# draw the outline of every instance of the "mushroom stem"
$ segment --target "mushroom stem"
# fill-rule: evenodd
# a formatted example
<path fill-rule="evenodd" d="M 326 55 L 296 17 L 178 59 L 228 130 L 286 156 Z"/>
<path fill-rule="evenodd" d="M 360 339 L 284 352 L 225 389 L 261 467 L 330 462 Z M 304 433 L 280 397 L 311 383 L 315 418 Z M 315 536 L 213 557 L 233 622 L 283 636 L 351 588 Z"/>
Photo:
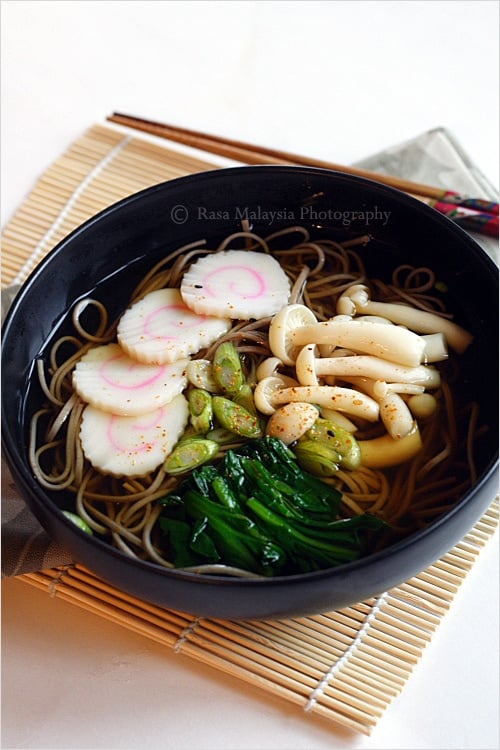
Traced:
<path fill-rule="evenodd" d="M 374 422 L 379 418 L 379 407 L 376 401 L 368 396 L 352 389 L 333 386 L 305 386 L 279 387 L 279 378 L 272 377 L 260 381 L 255 390 L 254 395 L 256 406 L 263 414 L 272 414 L 278 406 L 294 402 L 306 402 L 347 413 Z"/>
<path fill-rule="evenodd" d="M 362 285 L 354 285 L 344 292 L 338 303 L 337 310 L 340 314 L 350 314 L 359 313 L 385 317 L 392 322 L 402 326 L 406 326 L 419 333 L 431 334 L 440 332 L 444 334 L 449 345 L 459 353 L 463 353 L 473 340 L 472 335 L 459 325 L 434 313 L 422 310 L 403 304 L 378 302 L 370 300 L 368 288 Z"/>
<path fill-rule="evenodd" d="M 414 420 L 412 414 L 405 402 L 398 393 L 388 392 L 379 402 L 381 420 L 392 438 L 398 440 L 407 436 L 413 430 Z"/>
<path fill-rule="evenodd" d="M 448 352 L 446 338 L 443 333 L 439 332 L 440 333 L 427 334 L 421 336 L 425 343 L 423 362 L 427 364 L 432 362 L 445 361 L 448 357 Z"/>
<path fill-rule="evenodd" d="M 388 434 L 369 440 L 362 440 L 358 441 L 358 445 L 361 451 L 361 465 L 375 469 L 384 468 L 400 464 L 408 460 L 417 454 L 422 449 L 422 440 L 417 424 L 414 422 L 414 427 L 410 433 L 401 439 L 394 439 Z"/>
<path fill-rule="evenodd" d="M 329 320 L 296 328 L 290 332 L 289 339 L 292 345 L 301 347 L 310 344 L 334 344 L 340 347 L 351 349 L 361 353 L 370 354 L 406 366 L 414 367 L 420 364 L 424 356 L 425 342 L 419 335 L 405 328 L 366 321 L 347 321 Z"/>
<path fill-rule="evenodd" d="M 390 436 L 395 439 L 401 439 L 410 433 L 414 425 L 414 419 L 411 412 L 406 403 L 398 392 L 390 389 L 389 385 L 381 381 L 375 381 L 366 377 L 350 377 L 346 380 L 357 388 L 371 397 L 379 403 L 380 415 L 381 420 Z"/>
<path fill-rule="evenodd" d="M 349 420 L 346 416 L 335 410 L 324 407 L 320 408 L 321 417 L 328 420 L 337 425 L 348 432 L 353 433 L 357 431 L 357 426 Z"/>
<path fill-rule="evenodd" d="M 374 386 L 374 393 L 376 397 L 384 397 L 389 392 L 404 394 L 410 396 L 423 394 L 425 390 L 425 386 L 406 383 L 386 383 L 385 381 L 377 380 Z"/>
<path fill-rule="evenodd" d="M 342 357 L 316 358 L 314 354 L 314 348 L 310 345 L 304 347 L 298 355 L 295 366 L 297 378 L 301 384 L 310 385 L 318 384 L 318 377 L 332 375 L 340 377 L 345 376 L 362 376 L 377 380 L 382 380 L 387 382 L 404 383 L 419 385 L 429 388 L 437 388 L 440 384 L 440 374 L 438 370 L 429 366 L 419 365 L 415 367 L 410 367 L 373 356 L 365 355 L 357 355 Z"/>

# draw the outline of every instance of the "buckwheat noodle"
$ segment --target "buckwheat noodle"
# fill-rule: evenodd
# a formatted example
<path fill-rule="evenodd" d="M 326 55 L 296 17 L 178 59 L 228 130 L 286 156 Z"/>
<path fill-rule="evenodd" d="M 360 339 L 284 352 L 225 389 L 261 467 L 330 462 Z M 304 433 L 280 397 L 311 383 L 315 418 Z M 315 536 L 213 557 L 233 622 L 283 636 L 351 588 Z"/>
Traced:
<path fill-rule="evenodd" d="M 75 306 L 72 312 L 75 335 L 62 336 L 52 344 L 46 364 L 42 359 L 37 361 L 36 370 L 45 399 L 44 406 L 30 419 L 29 458 L 35 477 L 43 488 L 64 493 L 62 505 L 77 512 L 97 534 L 102 535 L 125 554 L 172 567 L 155 542 L 157 530 L 155 525 L 162 508 L 156 501 L 174 488 L 180 480 L 169 476 L 160 468 L 149 476 L 138 478 L 117 478 L 100 474 L 84 458 L 79 438 L 81 416 L 85 405 L 72 389 L 71 376 L 75 364 L 90 347 L 115 340 L 117 320 L 109 324 L 106 306 L 96 299 L 84 299 Z M 381 515 L 393 528 L 383 543 L 388 544 L 426 525 L 452 507 L 476 479 L 473 444 L 478 434 L 478 407 L 474 403 L 459 407 L 453 393 L 453 381 L 459 375 L 451 354 L 440 388 L 434 392 L 439 404 L 438 414 L 427 421 L 419 420 L 423 448 L 413 459 L 398 467 L 382 470 L 362 467 L 354 471 L 340 470 L 329 482 L 342 491 L 345 515 L 354 515 L 368 511 Z M 300 226 L 293 226 L 263 238 L 251 232 L 244 226 L 243 231 L 227 236 L 217 248 L 209 248 L 204 240 L 190 243 L 168 254 L 143 277 L 132 294 L 130 304 L 147 293 L 166 286 L 179 287 L 186 268 L 201 255 L 237 246 L 274 253 L 292 283 L 291 302 L 300 302 L 311 308 L 320 322 L 336 315 L 336 300 L 351 284 L 364 284 L 370 288 L 372 299 L 402 302 L 449 317 L 442 301 L 435 293 L 436 279 L 431 268 L 402 265 L 394 270 L 390 283 L 368 277 L 357 249 L 371 241 L 367 235 L 341 243 L 328 239 L 311 239 L 308 230 Z M 258 321 L 235 322 L 231 330 L 209 348 L 196 354 L 196 358 L 210 358 L 219 344 L 226 339 L 232 341 L 241 354 L 250 377 L 260 362 L 270 355 L 268 340 L 269 317 Z M 93 331 L 87 330 L 82 320 L 90 308 L 99 320 Z M 383 428 L 370 426 L 358 437 L 371 438 L 381 434 Z M 240 444 L 236 435 L 233 443 L 221 446 L 221 453 Z M 210 566 L 209 572 L 218 572 L 222 566 Z M 244 571 L 227 569 L 230 574 L 239 575 Z"/>

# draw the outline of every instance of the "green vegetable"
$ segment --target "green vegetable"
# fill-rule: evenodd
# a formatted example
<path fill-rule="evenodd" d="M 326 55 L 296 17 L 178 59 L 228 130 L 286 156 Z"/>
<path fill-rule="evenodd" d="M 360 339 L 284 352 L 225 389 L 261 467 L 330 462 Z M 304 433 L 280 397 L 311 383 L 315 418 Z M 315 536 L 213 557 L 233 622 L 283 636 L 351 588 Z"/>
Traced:
<path fill-rule="evenodd" d="M 168 546 L 171 559 L 174 560 L 176 567 L 187 567 L 198 564 L 201 561 L 217 562 L 219 558 L 218 552 L 213 548 L 213 554 L 210 554 L 206 551 L 200 555 L 196 554 L 196 549 L 191 549 L 191 540 L 197 536 L 197 532 L 196 528 L 192 528 L 192 524 L 188 522 L 168 517 L 163 517 L 160 522 L 165 539 Z"/>
<path fill-rule="evenodd" d="M 224 445 L 230 443 L 235 443 L 235 436 L 234 432 L 232 432 L 222 427 L 216 427 L 208 432 L 205 437 L 216 442 L 220 445 Z"/>
<path fill-rule="evenodd" d="M 190 549 L 201 557 L 206 562 L 217 562 L 220 558 L 219 554 L 211 536 L 207 531 L 208 521 L 206 517 L 202 517 L 194 526 L 190 540 Z"/>
<path fill-rule="evenodd" d="M 219 450 L 219 444 L 213 441 L 197 437 L 191 437 L 180 441 L 166 459 L 163 467 L 166 472 L 173 475 L 184 473 L 191 470 L 215 457 Z"/>
<path fill-rule="evenodd" d="M 234 402 L 239 405 L 243 407 L 250 413 L 257 416 L 257 411 L 255 405 L 252 388 L 248 383 L 244 383 L 241 387 L 237 394 L 233 398 Z"/>
<path fill-rule="evenodd" d="M 298 441 L 296 448 L 315 440 L 321 445 L 322 449 L 318 448 L 318 473 L 321 473 L 321 466 L 326 464 L 328 454 L 331 450 L 332 461 L 339 463 L 342 468 L 353 470 L 359 467 L 361 463 L 361 450 L 356 440 L 351 433 L 327 419 L 318 418 L 315 423 Z M 312 465 L 314 461 L 313 453 L 314 445 L 309 445 L 303 451 L 312 463 L 306 469 L 313 471 Z M 338 455 L 338 459 L 333 458 L 335 451 Z M 330 474 L 322 474 L 326 477 Z"/>
<path fill-rule="evenodd" d="M 359 557 L 359 546 L 354 535 L 346 525 L 347 521 L 338 521 L 336 538 L 333 534 L 331 538 L 316 535 L 312 529 L 305 530 L 298 525 L 292 524 L 283 524 L 283 519 L 263 504 L 254 498 L 249 498 L 248 507 L 260 518 L 269 534 L 274 534 L 275 538 L 297 557 L 311 560 L 311 569 L 334 566 L 346 562 L 353 561 Z M 367 522 L 368 529 L 372 526 L 371 520 Z M 333 531 L 331 525 L 328 531 Z"/>
<path fill-rule="evenodd" d="M 445 294 L 448 292 L 448 287 L 445 282 L 441 281 L 436 281 L 434 288 L 438 291 Z"/>
<path fill-rule="evenodd" d="M 210 494 L 212 483 L 219 474 L 215 466 L 211 465 L 207 465 L 194 470 L 191 476 L 191 481 L 194 488 L 198 490 L 202 494 L 206 496 Z"/>
<path fill-rule="evenodd" d="M 238 435 L 248 438 L 256 438 L 262 436 L 262 431 L 257 417 L 249 412 L 245 408 L 222 396 L 214 396 L 212 400 L 213 411 L 216 418 L 222 427 Z"/>
<path fill-rule="evenodd" d="M 181 484 L 177 491 L 160 500 L 163 508 L 160 520 L 166 551 L 177 567 L 207 563 L 220 562 L 266 576 L 311 571 L 337 565 L 356 559 L 367 551 L 373 535 L 387 526 L 382 520 L 368 514 L 346 519 L 339 518 L 342 494 L 300 467 L 293 453 L 279 440 L 267 437 L 250 441 L 238 452 L 229 450 L 217 466 L 209 465 L 195 469 Z M 179 528 L 172 521 L 183 524 Z"/>
<path fill-rule="evenodd" d="M 338 470 L 341 458 L 337 450 L 326 443 L 316 440 L 300 439 L 294 449 L 299 465 L 304 469 L 318 476 L 322 476 L 326 477 L 333 476 Z"/>
<path fill-rule="evenodd" d="M 325 513 L 329 515 L 333 512 L 336 516 L 340 510 L 341 493 L 299 467 L 294 453 L 279 439 L 269 437 L 262 440 L 255 441 L 246 449 L 255 457 L 273 474 L 276 479 L 281 479 L 294 490 L 294 501 L 296 505 L 310 513 L 317 514 L 322 518 Z"/>
<path fill-rule="evenodd" d="M 200 433 L 204 434 L 211 430 L 213 413 L 212 404 L 212 398 L 210 393 L 206 390 L 193 388 L 189 393 L 188 398 L 191 425 L 196 433 Z"/>
<path fill-rule="evenodd" d="M 194 519 L 206 518 L 207 522 L 207 529 L 220 553 L 221 559 L 228 564 L 248 570 L 264 574 L 268 572 L 270 565 L 279 567 L 285 557 L 284 552 L 274 543 L 263 534 L 252 519 L 245 515 L 226 508 L 202 496 L 193 490 L 188 490 L 185 496 L 185 505 L 187 514 Z"/>
<path fill-rule="evenodd" d="M 245 379 L 239 355 L 234 345 L 230 342 L 224 342 L 217 347 L 214 356 L 212 369 L 213 377 L 215 381 L 224 394 L 231 398 L 238 394 L 245 381 Z"/>
<path fill-rule="evenodd" d="M 86 521 L 77 514 L 66 510 L 62 513 L 77 526 L 82 530 L 89 534 L 89 535 L 93 535 L 93 531 Z"/>
<path fill-rule="evenodd" d="M 217 474 L 217 476 L 213 479 L 211 487 L 212 490 L 221 504 L 230 509 L 240 510 L 240 507 L 229 485 L 222 475 Z"/>

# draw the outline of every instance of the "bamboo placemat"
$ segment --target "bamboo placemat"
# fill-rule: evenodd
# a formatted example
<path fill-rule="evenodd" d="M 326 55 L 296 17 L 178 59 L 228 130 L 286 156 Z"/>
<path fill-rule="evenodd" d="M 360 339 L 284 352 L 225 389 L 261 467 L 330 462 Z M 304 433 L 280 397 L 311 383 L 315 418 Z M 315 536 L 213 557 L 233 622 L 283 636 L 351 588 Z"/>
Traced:
<path fill-rule="evenodd" d="M 178 653 L 212 666 L 298 706 L 311 715 L 316 714 L 368 735 L 392 700 L 399 694 L 484 546 L 498 527 L 498 505 L 496 501 L 466 537 L 439 561 L 405 583 L 376 597 L 339 611 L 309 617 L 271 621 L 230 621 L 200 618 L 154 606 L 113 588 L 77 564 L 20 576 L 20 580 L 165 645 Z M 47 170 L 3 232 L 2 285 L 22 282 L 49 250 L 86 219 L 117 200 L 146 187 L 182 175 L 214 168 L 214 161 L 207 161 L 188 150 L 178 150 L 112 126 L 94 125 Z"/>
<path fill-rule="evenodd" d="M 64 154 L 43 174 L 26 200 L 3 231 L 1 286 L 23 282 L 35 266 L 58 242 L 87 219 L 117 201 L 152 185 L 189 174 L 216 168 L 214 162 L 195 157 L 189 150 L 172 150 L 145 137 L 136 137 L 115 126 L 95 125 L 74 142 Z"/>

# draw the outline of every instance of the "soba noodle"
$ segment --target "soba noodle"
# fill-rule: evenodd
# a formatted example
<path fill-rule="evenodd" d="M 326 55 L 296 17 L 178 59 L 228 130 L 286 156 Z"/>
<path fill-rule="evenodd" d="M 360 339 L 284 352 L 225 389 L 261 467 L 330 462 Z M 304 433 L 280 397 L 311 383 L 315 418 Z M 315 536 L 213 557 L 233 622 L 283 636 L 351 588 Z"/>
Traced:
<path fill-rule="evenodd" d="M 30 462 L 38 482 L 46 490 L 64 492 L 62 504 L 79 515 L 95 533 L 103 536 L 124 553 L 171 567 L 157 543 L 157 521 L 162 509 L 157 501 L 175 488 L 181 479 L 167 475 L 162 467 L 145 478 L 120 478 L 100 474 L 85 460 L 79 438 L 81 415 L 85 405 L 73 390 L 71 376 L 76 363 L 91 347 L 116 340 L 117 321 L 109 323 L 105 305 L 96 299 L 84 299 L 73 310 L 74 335 L 62 336 L 53 343 L 46 362 L 38 359 L 37 372 L 46 403 L 32 418 L 30 437 Z M 437 416 L 420 424 L 423 448 L 413 459 L 399 466 L 384 470 L 361 467 L 355 470 L 339 470 L 335 476 L 325 480 L 343 492 L 343 507 L 346 516 L 370 512 L 383 517 L 393 528 L 383 543 L 388 543 L 427 524 L 451 507 L 475 479 L 473 444 L 477 429 L 477 407 L 473 403 L 459 408 L 453 394 L 454 367 L 452 361 L 446 363 L 446 375 L 435 395 L 439 405 Z M 142 278 L 131 297 L 130 304 L 152 291 L 166 287 L 179 287 L 185 270 L 200 256 L 236 246 L 274 253 L 291 282 L 291 302 L 307 305 L 320 322 L 336 315 L 336 301 L 353 283 L 369 286 L 372 299 L 408 303 L 417 308 L 450 316 L 436 290 L 436 279 L 431 269 L 402 265 L 395 269 L 389 283 L 368 277 L 358 249 L 370 241 L 366 236 L 340 243 L 330 239 L 312 239 L 304 227 L 291 227 L 264 238 L 246 230 L 227 237 L 217 248 L 208 249 L 205 241 L 194 242 L 169 253 Z M 247 322 L 235 321 L 230 331 L 194 357 L 210 359 L 221 342 L 231 340 L 242 357 L 247 373 L 254 373 L 260 362 L 271 355 L 268 340 L 269 318 Z M 97 313 L 99 321 L 91 332 L 82 323 L 87 309 Z M 382 429 L 377 425 L 355 434 L 362 439 L 377 436 Z M 240 444 L 241 440 L 236 436 L 231 444 L 221 445 L 221 453 Z"/>

